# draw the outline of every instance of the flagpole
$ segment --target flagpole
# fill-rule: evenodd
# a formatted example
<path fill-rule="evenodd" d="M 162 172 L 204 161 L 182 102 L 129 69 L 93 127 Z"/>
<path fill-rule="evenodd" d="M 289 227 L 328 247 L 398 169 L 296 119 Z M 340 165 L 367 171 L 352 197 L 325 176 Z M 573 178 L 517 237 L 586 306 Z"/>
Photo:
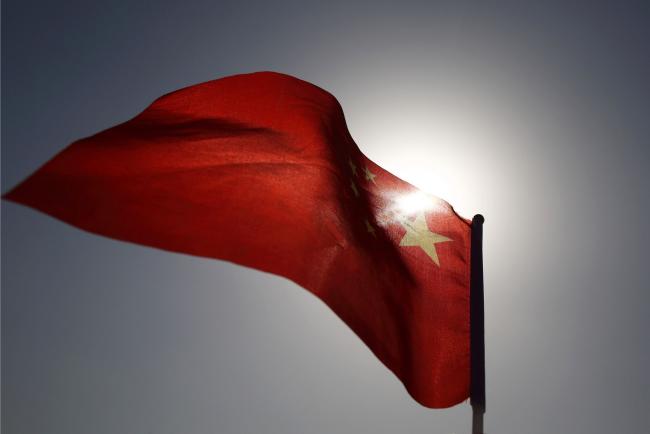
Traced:
<path fill-rule="evenodd" d="M 482 238 L 484 217 L 478 213 L 472 218 L 471 242 L 470 302 L 470 358 L 471 368 L 470 401 L 472 409 L 472 434 L 484 434 L 483 427 L 483 417 L 486 410 L 485 383 L 485 350 L 484 327 L 484 292 L 482 246 Z"/>

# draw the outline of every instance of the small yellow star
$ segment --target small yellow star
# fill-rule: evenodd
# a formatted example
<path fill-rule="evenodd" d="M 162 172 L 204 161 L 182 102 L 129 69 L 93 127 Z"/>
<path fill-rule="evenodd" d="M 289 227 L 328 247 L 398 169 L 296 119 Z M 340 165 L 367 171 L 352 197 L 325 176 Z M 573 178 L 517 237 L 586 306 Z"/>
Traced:
<path fill-rule="evenodd" d="M 354 182 L 355 181 L 351 181 L 351 182 L 350 186 L 354 193 L 355 197 L 359 197 L 359 192 Z"/>
<path fill-rule="evenodd" d="M 377 175 L 373 173 L 369 170 L 367 166 L 365 166 L 364 169 L 365 176 L 366 180 L 370 181 L 374 184 L 376 184 L 375 180 L 374 179 Z"/>
<path fill-rule="evenodd" d="M 365 222 L 367 232 L 371 234 L 374 237 L 376 237 L 376 232 L 374 228 L 370 222 L 366 219 Z"/>
<path fill-rule="evenodd" d="M 349 165 L 352 172 L 354 176 L 357 176 L 357 167 L 354 163 L 350 157 L 348 160 L 348 165 Z"/>
<path fill-rule="evenodd" d="M 436 265 L 440 266 L 435 244 L 443 242 L 454 241 L 449 238 L 432 232 L 428 227 L 425 218 L 424 212 L 420 212 L 412 222 L 406 219 L 404 219 L 400 222 L 407 232 L 398 244 L 403 247 L 414 246 L 420 247 L 433 261 Z"/>

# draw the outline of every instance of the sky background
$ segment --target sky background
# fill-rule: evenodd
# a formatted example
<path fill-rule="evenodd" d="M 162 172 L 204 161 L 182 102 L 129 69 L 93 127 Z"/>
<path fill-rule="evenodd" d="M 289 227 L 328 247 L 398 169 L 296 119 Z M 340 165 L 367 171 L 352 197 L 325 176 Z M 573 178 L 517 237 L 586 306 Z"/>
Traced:
<path fill-rule="evenodd" d="M 160 95 L 185 86 L 237 73 L 271 69 L 299 77 L 331 91 L 341 101 L 351 134 L 368 157 L 395 174 L 451 202 L 463 216 L 484 213 L 487 371 L 486 433 L 567 434 L 641 433 L 650 427 L 650 292 L 648 282 L 650 191 L 650 8 L 648 1 L 563 2 L 393 2 L 57 1 L 2 1 L 2 192 L 8 190 L 72 141 L 129 119 Z M 2 432 L 8 434 L 119 434 L 469 433 L 471 411 L 467 403 L 447 410 L 426 410 L 409 397 L 401 384 L 323 303 L 288 280 L 224 262 L 169 253 L 88 234 L 19 205 L 2 202 Z"/>

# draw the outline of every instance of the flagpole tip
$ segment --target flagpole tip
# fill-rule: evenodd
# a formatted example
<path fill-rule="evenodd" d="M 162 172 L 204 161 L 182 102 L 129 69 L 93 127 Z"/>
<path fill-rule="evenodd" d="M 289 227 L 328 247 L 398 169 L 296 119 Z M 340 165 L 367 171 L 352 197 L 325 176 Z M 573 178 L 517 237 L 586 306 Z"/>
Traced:
<path fill-rule="evenodd" d="M 480 214 L 477 214 L 473 217 L 472 222 L 475 223 L 483 224 L 485 220 L 484 216 Z"/>

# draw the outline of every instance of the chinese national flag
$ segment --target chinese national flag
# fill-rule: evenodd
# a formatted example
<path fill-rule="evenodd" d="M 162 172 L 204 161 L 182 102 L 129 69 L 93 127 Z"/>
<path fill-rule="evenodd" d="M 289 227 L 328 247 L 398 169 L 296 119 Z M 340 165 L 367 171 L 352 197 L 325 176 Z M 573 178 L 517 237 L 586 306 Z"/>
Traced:
<path fill-rule="evenodd" d="M 118 239 L 172 251 L 225 260 L 287 277 L 323 300 L 404 384 L 410 394 L 426 407 L 447 407 L 468 399 L 470 382 L 470 221 L 458 216 L 447 202 L 425 194 L 373 163 L 361 153 L 348 131 L 340 105 L 331 94 L 307 82 L 279 73 L 264 72 L 233 76 L 192 86 L 161 97 L 132 120 L 71 144 L 4 197 L 10 200 L 27 205 L 85 230 Z"/>

